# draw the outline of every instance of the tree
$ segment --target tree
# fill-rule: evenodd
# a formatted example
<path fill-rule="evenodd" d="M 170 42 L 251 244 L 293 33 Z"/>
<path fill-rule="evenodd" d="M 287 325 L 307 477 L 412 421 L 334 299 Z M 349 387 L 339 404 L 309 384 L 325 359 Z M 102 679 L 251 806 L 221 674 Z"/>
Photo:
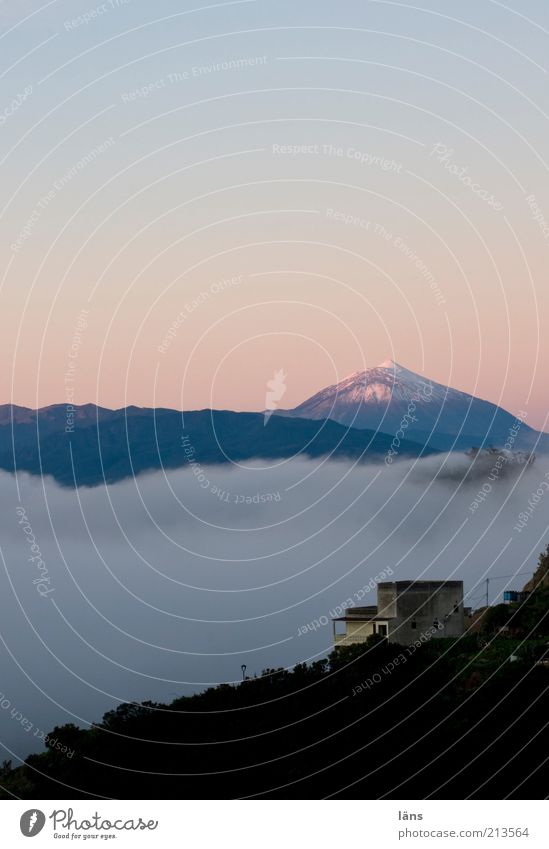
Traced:
<path fill-rule="evenodd" d="M 533 592 L 544 589 L 549 589 L 549 544 L 544 551 L 540 553 L 538 560 L 538 566 L 533 576 L 524 587 L 525 591 Z"/>
<path fill-rule="evenodd" d="M 487 608 L 482 619 L 482 629 L 485 633 L 492 634 L 499 631 L 507 625 L 512 614 L 509 604 L 500 604 Z"/>

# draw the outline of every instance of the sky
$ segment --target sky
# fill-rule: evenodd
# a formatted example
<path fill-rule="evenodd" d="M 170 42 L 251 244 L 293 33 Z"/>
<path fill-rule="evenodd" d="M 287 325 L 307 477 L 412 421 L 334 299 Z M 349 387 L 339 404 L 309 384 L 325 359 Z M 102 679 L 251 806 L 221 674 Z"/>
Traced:
<path fill-rule="evenodd" d="M 291 406 L 354 371 L 392 359 L 432 379 L 526 413 L 528 424 L 547 429 L 546 369 L 549 343 L 542 319 L 548 313 L 549 179 L 547 156 L 549 7 L 540 0 L 520 2 L 426 0 L 420 5 L 382 0 L 338 3 L 253 0 L 223 3 L 126 0 L 9 0 L 0 4 L 0 168 L 2 173 L 0 308 L 1 401 L 36 407 L 71 400 L 117 408 L 126 405 L 263 410 L 268 382 L 280 368 L 287 374 L 284 406 Z"/>

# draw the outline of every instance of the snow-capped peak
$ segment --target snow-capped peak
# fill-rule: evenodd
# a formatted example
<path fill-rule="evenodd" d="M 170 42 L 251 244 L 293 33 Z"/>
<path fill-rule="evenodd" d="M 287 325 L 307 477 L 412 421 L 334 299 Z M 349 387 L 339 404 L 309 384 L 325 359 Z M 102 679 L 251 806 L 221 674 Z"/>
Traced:
<path fill-rule="evenodd" d="M 335 384 L 325 388 L 296 409 L 303 415 L 304 408 L 313 408 L 317 416 L 329 417 L 333 415 L 334 407 L 340 411 L 350 408 L 354 409 L 364 404 L 387 405 L 391 400 L 403 402 L 418 401 L 428 392 L 429 398 L 437 386 L 441 398 L 448 390 L 409 370 L 390 359 L 377 366 L 352 373 Z"/>
<path fill-rule="evenodd" d="M 511 414 L 491 403 L 439 383 L 406 368 L 389 358 L 376 366 L 358 371 L 323 389 L 293 409 L 290 414 L 310 419 L 331 419 L 348 426 L 382 431 L 389 434 L 405 433 L 405 439 L 429 440 L 435 433 L 440 435 L 441 445 L 454 445 L 449 435 L 462 435 L 468 446 L 481 445 L 489 438 L 489 444 L 499 445 L 505 443 L 516 420 Z M 527 427 L 522 425 L 521 434 L 526 445 L 528 437 Z"/>

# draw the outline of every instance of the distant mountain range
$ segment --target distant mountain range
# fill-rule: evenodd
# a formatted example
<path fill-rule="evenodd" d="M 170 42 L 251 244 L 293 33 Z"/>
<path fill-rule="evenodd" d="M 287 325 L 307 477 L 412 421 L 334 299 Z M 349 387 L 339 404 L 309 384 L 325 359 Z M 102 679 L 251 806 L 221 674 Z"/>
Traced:
<path fill-rule="evenodd" d="M 549 435 L 540 433 L 522 422 L 517 430 L 515 416 L 494 404 L 438 383 L 411 371 L 391 360 L 387 360 L 378 366 L 356 372 L 339 382 L 320 391 L 293 409 L 277 411 L 279 415 L 305 418 L 310 420 L 329 419 L 349 427 L 376 430 L 392 434 L 403 430 L 406 438 L 446 451 L 493 445 L 502 447 L 511 439 L 513 449 L 544 451 L 549 450 Z"/>
<path fill-rule="evenodd" d="M 88 404 L 70 410 L 64 405 L 56 405 L 36 410 L 9 405 L 0 406 L 0 469 L 12 472 L 16 469 L 34 474 L 50 475 L 62 485 L 96 485 L 105 482 L 112 483 L 134 475 L 163 468 L 168 470 L 195 464 L 201 465 L 248 461 L 254 459 L 279 460 L 296 456 L 315 457 L 328 456 L 334 459 L 350 459 L 360 461 L 382 461 L 392 442 L 392 435 L 348 428 L 332 421 L 316 421 L 272 416 L 266 425 L 264 414 L 206 410 L 182 413 L 174 410 L 131 407 L 112 410 Z M 433 453 L 435 449 L 404 439 L 400 448 L 400 457 L 418 457 Z"/>
<path fill-rule="evenodd" d="M 193 463 L 200 465 L 248 461 L 253 459 L 278 460 L 299 456 L 379 462 L 392 450 L 394 459 L 424 456 L 442 451 L 506 445 L 513 450 L 549 452 L 549 435 L 537 432 L 498 406 L 431 381 L 389 360 L 378 366 L 358 372 L 317 393 L 292 410 L 275 410 L 273 415 L 214 410 L 183 412 L 168 409 L 129 407 L 113 410 L 89 404 L 72 408 L 59 404 L 37 410 L 11 405 L 0 406 L 0 469 L 50 475 L 63 485 L 92 485 L 111 483 L 148 471 L 185 467 Z"/>

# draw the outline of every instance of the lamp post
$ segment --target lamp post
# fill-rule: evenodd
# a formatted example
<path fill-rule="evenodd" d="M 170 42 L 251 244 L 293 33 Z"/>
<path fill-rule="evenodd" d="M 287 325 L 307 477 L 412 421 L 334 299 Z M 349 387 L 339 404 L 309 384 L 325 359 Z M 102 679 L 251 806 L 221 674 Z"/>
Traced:
<path fill-rule="evenodd" d="M 245 681 L 246 679 L 246 672 L 247 666 L 244 664 L 243 663 L 241 667 L 242 675 L 242 680 Z"/>

